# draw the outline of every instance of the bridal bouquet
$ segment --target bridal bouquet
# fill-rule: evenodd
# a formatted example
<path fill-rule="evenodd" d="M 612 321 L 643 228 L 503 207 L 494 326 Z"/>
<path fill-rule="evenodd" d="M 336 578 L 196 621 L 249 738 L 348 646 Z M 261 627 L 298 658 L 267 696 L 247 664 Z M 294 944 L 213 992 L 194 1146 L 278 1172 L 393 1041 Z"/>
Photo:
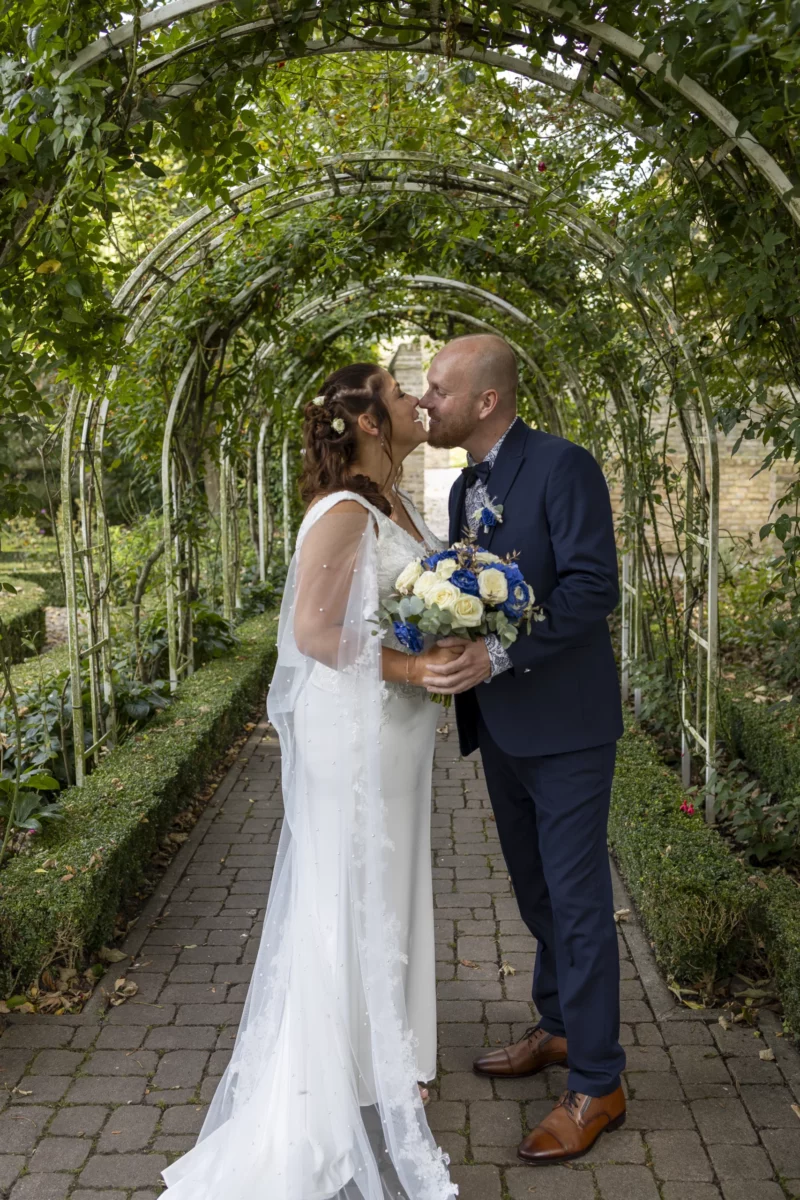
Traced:
<path fill-rule="evenodd" d="M 533 590 L 525 580 L 512 554 L 502 559 L 471 542 L 458 542 L 447 550 L 413 560 L 402 570 L 395 583 L 395 591 L 381 604 L 380 617 L 382 627 L 392 629 L 399 643 L 412 654 L 422 653 L 425 633 L 436 637 L 457 636 L 473 639 L 495 633 L 505 649 L 516 640 L 523 624 L 530 633 L 531 621 L 544 620 L 544 613 L 536 606 Z"/>

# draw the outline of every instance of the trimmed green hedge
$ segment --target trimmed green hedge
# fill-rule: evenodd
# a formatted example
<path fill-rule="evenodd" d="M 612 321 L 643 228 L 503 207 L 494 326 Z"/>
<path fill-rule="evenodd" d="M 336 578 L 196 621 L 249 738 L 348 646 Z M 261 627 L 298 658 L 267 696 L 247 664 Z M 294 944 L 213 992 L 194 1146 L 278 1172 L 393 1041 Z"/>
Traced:
<path fill-rule="evenodd" d="M 698 986 L 730 973 L 742 960 L 752 943 L 764 892 L 750 881 L 752 875 L 734 855 L 716 831 L 705 824 L 701 815 L 687 816 L 679 810 L 685 795 L 678 777 L 661 762 L 655 745 L 649 736 L 630 722 L 619 745 L 608 838 L 663 969 L 681 985 Z"/>
<path fill-rule="evenodd" d="M 800 708 L 797 704 L 776 704 L 787 692 L 777 684 L 766 682 L 752 670 L 739 666 L 725 670 L 724 685 L 719 692 L 720 732 L 736 755 L 745 761 L 749 769 L 758 775 L 765 790 L 783 799 L 800 798 Z"/>
<path fill-rule="evenodd" d="M 0 592 L 0 618 L 4 624 L 3 637 L 3 650 L 12 663 L 19 663 L 29 655 L 30 651 L 22 642 L 26 639 L 33 639 L 40 649 L 45 639 L 45 598 L 42 589 L 22 580 L 18 577 L 10 577 L 3 572 L 3 579 L 18 589 L 16 594 Z"/>
<path fill-rule="evenodd" d="M 13 666 L 11 670 L 12 679 L 15 689 L 20 693 L 39 686 L 40 681 L 47 682 L 64 672 L 68 672 L 70 668 L 68 645 L 60 645 L 52 648 L 44 653 L 27 659 Z"/>
<path fill-rule="evenodd" d="M 778 704 L 787 692 L 773 681 L 766 681 L 753 670 L 739 665 L 725 669 L 724 686 L 719 692 L 720 730 L 729 747 L 758 777 L 765 790 L 784 800 L 794 800 L 800 805 L 800 708 L 795 704 Z M 800 1033 L 800 888 L 787 875 L 766 873 L 767 891 L 762 894 L 764 901 L 764 944 L 779 990 L 788 1022 L 795 1032 Z"/>
<path fill-rule="evenodd" d="M 731 973 L 747 955 L 763 947 L 778 988 L 788 1026 L 800 1034 L 800 887 L 785 874 L 760 871 L 741 862 L 716 830 L 707 826 L 699 813 L 689 817 L 679 810 L 685 796 L 679 777 L 662 762 L 654 741 L 628 718 L 626 731 L 619 744 L 609 827 L 610 844 L 663 969 L 679 984 L 693 987 Z M 753 700 L 754 720 L 763 721 L 761 737 L 769 741 L 772 718 Z M 785 748 L 784 758 L 762 746 L 761 762 L 789 762 L 792 748 Z"/>
<path fill-rule="evenodd" d="M 274 663 L 276 618 L 268 613 L 244 622 L 237 631 L 242 643 L 233 653 L 215 660 L 180 685 L 172 704 L 139 734 L 110 755 L 82 789 L 72 788 L 60 796 L 66 820 L 48 829 L 35 853 L 13 859 L 0 876 L 0 953 L 6 984 L 29 985 L 55 956 L 75 958 L 110 939 L 119 907 L 139 886 L 146 866 L 171 822 L 223 754 L 262 694 Z"/>
<path fill-rule="evenodd" d="M 25 580 L 35 584 L 43 590 L 46 605 L 58 607 L 64 607 L 66 603 L 64 582 L 60 570 L 56 567 L 25 560 L 0 564 L 3 574 L 13 575 L 17 580 Z"/>
<path fill-rule="evenodd" d="M 764 896 L 764 944 L 773 975 L 777 982 L 778 992 L 783 1005 L 785 1020 L 794 1033 L 800 1035 L 800 887 L 785 875 L 772 875 L 767 877 L 768 889 Z"/>

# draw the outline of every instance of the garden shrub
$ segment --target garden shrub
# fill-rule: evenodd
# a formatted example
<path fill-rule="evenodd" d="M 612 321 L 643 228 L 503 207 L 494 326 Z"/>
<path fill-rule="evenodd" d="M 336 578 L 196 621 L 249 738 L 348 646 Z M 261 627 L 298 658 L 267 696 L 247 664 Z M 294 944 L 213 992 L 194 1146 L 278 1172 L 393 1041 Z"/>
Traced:
<path fill-rule="evenodd" d="M 60 570 L 55 566 L 26 561 L 15 561 L 7 564 L 3 562 L 2 567 L 4 575 L 12 575 L 18 580 L 23 580 L 34 584 L 41 588 L 44 594 L 44 601 L 45 605 L 63 608 L 66 604 L 64 581 Z"/>
<path fill-rule="evenodd" d="M 17 577 L 6 576 L 5 571 L 2 578 L 16 589 L 16 594 L 0 590 L 0 620 L 2 624 L 2 637 L 3 651 L 10 663 L 19 663 L 31 653 L 30 647 L 25 645 L 25 641 L 32 641 L 40 649 L 45 640 L 45 616 L 44 612 L 45 598 L 42 589 Z"/>
<path fill-rule="evenodd" d="M 775 873 L 767 877 L 767 885 L 764 927 L 764 944 L 772 974 L 777 983 L 777 990 L 783 1005 L 785 1020 L 795 1034 L 800 1034 L 800 885 L 787 875 Z"/>
<path fill-rule="evenodd" d="M 708 827 L 699 813 L 689 817 L 679 808 L 686 797 L 678 777 L 660 761 L 657 748 L 649 736 L 630 722 L 619 745 L 609 828 L 610 843 L 663 969 L 680 984 L 708 990 L 715 979 L 726 976 L 743 961 L 753 941 L 764 893 L 756 885 L 755 878 L 734 855 L 715 829 Z"/>
<path fill-rule="evenodd" d="M 147 864 L 176 813 L 181 810 L 229 745 L 262 694 L 274 661 L 276 621 L 270 614 L 245 621 L 238 629 L 239 645 L 230 654 L 216 659 L 181 684 L 168 709 L 102 762 L 83 789 L 74 788 L 60 794 L 65 819 L 57 827 L 45 831 L 32 853 L 14 858 L 0 876 L 0 953 L 6 984 L 29 985 L 55 956 L 71 960 L 100 946 L 111 937 L 119 907 L 139 888 Z"/>
<path fill-rule="evenodd" d="M 726 668 L 719 696 L 720 732 L 733 752 L 757 775 L 765 789 L 788 801 L 795 799 L 800 803 L 800 708 L 775 683 L 766 683 L 763 677 L 744 667 Z"/>

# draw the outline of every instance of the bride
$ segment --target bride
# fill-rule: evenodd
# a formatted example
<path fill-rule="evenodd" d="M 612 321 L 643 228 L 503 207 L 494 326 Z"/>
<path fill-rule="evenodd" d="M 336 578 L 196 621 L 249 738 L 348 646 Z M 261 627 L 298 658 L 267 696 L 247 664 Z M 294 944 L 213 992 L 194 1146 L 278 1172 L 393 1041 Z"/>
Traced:
<path fill-rule="evenodd" d="M 410 656 L 390 634 L 380 639 L 375 612 L 410 559 L 442 549 L 396 481 L 402 460 L 426 438 L 413 397 L 404 394 L 390 374 L 374 364 L 358 364 L 335 371 L 305 410 L 302 492 L 308 504 L 287 581 L 280 617 L 277 663 L 269 694 L 268 714 L 280 737 L 285 813 L 261 944 L 231 1061 L 218 1087 L 195 1148 L 164 1171 L 169 1200 L 448 1200 L 459 1190 L 449 1179 L 448 1158 L 437 1146 L 425 1120 L 426 1083 L 436 1074 L 435 975 L 430 840 L 431 776 L 437 709 L 420 683 L 428 664 L 445 662 L 454 652 L 434 647 Z"/>

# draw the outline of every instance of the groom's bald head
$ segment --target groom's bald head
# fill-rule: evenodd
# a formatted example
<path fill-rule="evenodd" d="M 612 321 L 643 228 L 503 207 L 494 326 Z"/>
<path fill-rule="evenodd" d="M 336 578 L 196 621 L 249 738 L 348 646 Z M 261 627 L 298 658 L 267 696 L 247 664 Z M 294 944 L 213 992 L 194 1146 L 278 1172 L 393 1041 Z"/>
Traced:
<path fill-rule="evenodd" d="M 430 418 L 429 441 L 432 446 L 448 447 L 463 446 L 472 452 L 488 441 L 487 451 L 501 435 L 516 415 L 518 377 L 516 357 L 508 343 L 496 334 L 473 334 L 454 339 L 435 355 L 428 370 L 428 389 L 420 404 L 428 410 Z"/>
<path fill-rule="evenodd" d="M 461 361 L 463 370 L 469 374 L 474 395 L 491 390 L 497 391 L 498 405 L 508 412 L 516 412 L 518 377 L 516 356 L 507 342 L 496 334 L 472 334 L 458 337 L 447 344 L 440 353 L 441 357 L 457 356 Z"/>

